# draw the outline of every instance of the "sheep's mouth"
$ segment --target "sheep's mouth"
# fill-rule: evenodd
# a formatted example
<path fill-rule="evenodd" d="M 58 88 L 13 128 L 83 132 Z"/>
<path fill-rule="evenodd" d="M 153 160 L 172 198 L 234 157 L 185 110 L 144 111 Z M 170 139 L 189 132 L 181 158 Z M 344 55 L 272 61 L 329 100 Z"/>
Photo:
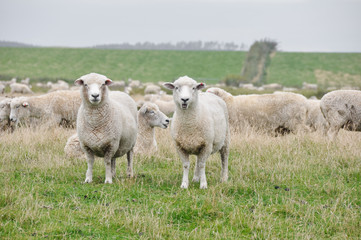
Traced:
<path fill-rule="evenodd" d="M 189 104 L 184 103 L 182 105 L 181 103 L 182 109 L 187 109 L 188 105 Z"/>
<path fill-rule="evenodd" d="M 97 104 L 101 101 L 100 100 L 99 98 L 95 99 L 91 99 L 90 102 L 93 104 Z"/>
<path fill-rule="evenodd" d="M 168 124 L 163 124 L 163 127 L 164 129 L 168 127 Z"/>

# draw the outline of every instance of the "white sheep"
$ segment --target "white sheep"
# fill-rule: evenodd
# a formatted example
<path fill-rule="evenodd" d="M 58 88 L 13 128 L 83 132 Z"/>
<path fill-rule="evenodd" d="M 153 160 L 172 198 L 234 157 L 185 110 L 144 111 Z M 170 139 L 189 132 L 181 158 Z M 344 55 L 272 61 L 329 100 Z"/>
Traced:
<path fill-rule="evenodd" d="M 29 79 L 28 77 L 20 81 L 20 83 L 24 84 L 29 86 L 30 84 L 30 77 Z"/>
<path fill-rule="evenodd" d="M 0 84 L 0 94 L 3 94 L 5 89 L 5 86 L 2 84 Z"/>
<path fill-rule="evenodd" d="M 333 141 L 338 133 L 341 127 L 351 131 L 361 131 L 361 91 L 355 90 L 337 90 L 328 93 L 324 95 L 321 99 L 320 106 L 322 112 L 325 118 L 329 125 L 328 135 Z"/>
<path fill-rule="evenodd" d="M 147 85 L 144 91 L 145 94 L 160 94 L 158 93 L 162 90 L 161 89 L 159 86 L 152 84 L 148 85 Z"/>
<path fill-rule="evenodd" d="M 228 110 L 230 125 L 235 129 L 241 129 L 245 126 L 249 125 L 257 130 L 261 130 L 272 135 L 284 134 L 290 132 L 309 131 L 308 127 L 305 124 L 308 110 L 305 97 L 299 94 L 284 92 L 276 94 L 260 94 L 242 95 L 234 96 L 220 88 L 210 88 L 206 91 L 221 97 L 226 102 Z"/>
<path fill-rule="evenodd" d="M 88 183 L 92 182 L 92 176 L 94 156 L 104 157 L 106 171 L 105 178 L 105 183 L 112 183 L 112 177 L 115 176 L 115 162 L 116 158 L 127 154 L 128 165 L 127 174 L 129 177 L 133 177 L 133 148 L 135 144 L 137 135 L 137 109 L 134 100 L 128 95 L 122 92 L 117 92 L 119 96 L 110 98 L 108 86 L 113 82 L 105 76 L 95 73 L 91 73 L 81 77 L 74 82 L 81 87 L 81 94 L 82 102 L 78 112 L 77 125 L 77 132 L 82 149 L 86 154 L 88 165 L 85 182 Z"/>
<path fill-rule="evenodd" d="M 29 94 L 33 94 L 32 90 L 27 85 L 19 83 L 12 83 L 11 85 L 10 83 L 11 94 L 16 93 Z"/>
<path fill-rule="evenodd" d="M 134 152 L 144 154 L 150 154 L 157 151 L 157 144 L 155 136 L 155 127 L 167 128 L 170 121 L 168 117 L 162 112 L 161 112 L 156 104 L 147 102 L 138 110 L 138 134 L 136 144 L 134 148 Z"/>
<path fill-rule="evenodd" d="M 154 153 L 157 149 L 157 144 L 155 136 L 155 127 L 166 128 L 169 124 L 170 119 L 163 114 L 155 104 L 147 102 L 139 110 L 137 115 L 138 121 L 138 133 L 136 143 L 134 149 L 134 154 L 149 154 Z M 77 134 L 73 134 L 68 140 L 64 149 L 65 154 L 69 157 L 78 158 L 86 158 L 80 146 L 79 138 L 78 138 Z M 112 91 L 110 95 L 112 97 Z"/>
<path fill-rule="evenodd" d="M 66 82 L 62 80 L 58 80 L 57 83 L 48 82 L 47 86 L 51 88 L 47 91 L 49 92 L 52 92 L 62 90 L 69 90 L 69 84 Z"/>
<path fill-rule="evenodd" d="M 4 130 L 2 131 L 12 128 L 10 121 L 10 106 L 11 98 L 3 98 L 5 99 L 1 99 L 0 104 L 0 130 Z"/>
<path fill-rule="evenodd" d="M 319 131 L 324 134 L 325 134 L 328 129 L 328 124 L 325 118 L 322 113 L 320 106 L 320 100 L 316 99 L 307 99 L 308 112 L 307 116 L 306 125 L 309 126 L 312 131 Z"/>
<path fill-rule="evenodd" d="M 168 116 L 172 116 L 175 110 L 175 105 L 174 101 L 164 101 L 159 99 L 152 102 L 154 103 L 159 107 L 160 111 L 167 115 Z"/>
<path fill-rule="evenodd" d="M 207 184 L 205 172 L 205 167 L 206 161 L 210 155 L 218 151 L 220 152 L 222 162 L 221 181 L 224 182 L 228 180 L 228 160 L 230 140 L 230 136 L 227 107 L 225 103 L 221 98 L 209 93 L 200 93 L 198 92 L 206 86 L 202 83 L 198 83 L 194 80 L 186 76 L 178 78 L 174 83 L 165 83 L 164 86 L 172 90 L 176 109 L 172 119 L 171 129 L 171 133 L 176 145 L 177 151 L 183 163 L 183 176 L 181 188 L 188 188 L 189 182 L 188 176 L 190 167 L 189 156 L 191 154 L 197 155 L 197 161 L 194 174 L 193 181 L 196 182 L 200 181 L 200 188 L 203 189 L 207 188 Z"/>
<path fill-rule="evenodd" d="M 78 110 L 80 106 L 80 93 L 76 91 L 62 90 L 64 91 L 59 91 L 53 92 L 38 96 L 24 97 L 18 97 L 11 100 L 11 105 L 10 120 L 15 123 L 18 124 L 22 122 L 28 123 L 34 120 L 38 119 L 41 121 L 47 121 L 60 125 L 67 125 L 71 126 L 75 124 L 76 119 Z"/>

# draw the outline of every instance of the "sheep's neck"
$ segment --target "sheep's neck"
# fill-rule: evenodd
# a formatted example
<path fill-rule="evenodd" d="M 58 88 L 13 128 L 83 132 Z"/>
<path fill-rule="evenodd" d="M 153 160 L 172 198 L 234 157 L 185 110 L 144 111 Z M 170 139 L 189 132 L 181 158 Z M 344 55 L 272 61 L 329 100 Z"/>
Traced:
<path fill-rule="evenodd" d="M 109 122 L 109 120 L 108 119 L 111 113 L 111 109 L 108 103 L 105 103 L 100 106 L 95 107 L 85 108 L 86 116 L 87 116 L 86 121 L 91 125 L 89 126 L 96 127 L 102 125 L 105 123 Z"/>
<path fill-rule="evenodd" d="M 153 142 L 155 138 L 155 131 L 154 127 L 149 126 L 147 122 L 144 118 L 138 118 L 139 123 L 138 132 L 138 139 L 144 143 L 145 144 L 153 145 Z M 143 143 L 142 145 L 144 146 Z"/>

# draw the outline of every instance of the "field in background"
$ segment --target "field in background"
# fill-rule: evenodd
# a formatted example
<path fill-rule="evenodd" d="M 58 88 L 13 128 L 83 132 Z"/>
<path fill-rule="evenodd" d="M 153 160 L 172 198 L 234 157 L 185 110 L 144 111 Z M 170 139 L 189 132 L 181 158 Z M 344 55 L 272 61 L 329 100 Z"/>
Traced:
<path fill-rule="evenodd" d="M 57 48 L 0 48 L 0 80 L 9 79 L 13 77 L 49 80 L 64 79 L 71 82 L 78 77 L 90 72 L 96 72 L 104 74 L 114 80 L 138 79 L 144 82 L 172 81 L 180 76 L 187 75 L 197 80 L 215 84 L 229 74 L 240 74 L 242 66 L 246 56 L 246 52 L 198 51 L 178 51 L 112 50 Z M 344 83 L 346 78 L 342 74 L 351 74 L 351 82 L 360 82 L 361 78 L 361 53 L 300 53 L 278 52 L 272 59 L 267 72 L 267 83 L 280 83 L 286 86 L 302 87 L 302 82 L 314 83 L 318 82 L 316 75 L 326 75 L 326 80 Z"/>
<path fill-rule="evenodd" d="M 41 128 L 34 130 L 23 128 L 19 129 L 12 134 L 1 135 L 0 154 L 0 235 L 0 239 L 23 239 L 36 238 L 61 239 L 65 238 L 78 239 L 88 238 L 97 239 L 185 239 L 354 239 L 361 239 L 361 161 L 361 134 L 341 131 L 337 142 L 331 144 L 324 138 L 316 134 L 300 136 L 291 135 L 275 138 L 251 133 L 233 135 L 229 163 L 229 182 L 220 184 L 220 158 L 217 153 L 207 161 L 206 170 L 208 190 L 199 190 L 199 184 L 191 183 L 188 190 L 180 189 L 182 174 L 182 164 L 174 148 L 168 129 L 157 131 L 159 152 L 150 157 L 142 156 L 135 156 L 135 176 L 132 180 L 125 177 L 126 161 L 124 157 L 117 160 L 117 175 L 112 185 L 104 185 L 104 164 L 102 159 L 96 159 L 94 167 L 94 182 L 90 184 L 83 184 L 86 168 L 86 160 L 66 159 L 63 150 L 66 140 L 75 131 L 61 128 Z M 195 159 L 191 157 L 190 181 L 192 177 Z"/>

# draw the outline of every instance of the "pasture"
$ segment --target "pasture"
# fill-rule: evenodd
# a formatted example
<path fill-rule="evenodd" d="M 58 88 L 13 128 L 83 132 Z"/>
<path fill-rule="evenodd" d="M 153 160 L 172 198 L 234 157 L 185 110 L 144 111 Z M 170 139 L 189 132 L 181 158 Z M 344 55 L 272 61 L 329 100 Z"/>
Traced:
<path fill-rule="evenodd" d="M 157 129 L 158 152 L 152 156 L 136 156 L 134 160 L 135 177 L 131 179 L 125 178 L 126 162 L 125 156 L 117 160 L 117 175 L 112 185 L 104 184 L 104 164 L 102 159 L 96 159 L 94 167 L 94 183 L 84 185 L 86 160 L 65 158 L 63 149 L 67 139 L 76 130 L 57 127 L 49 128 L 40 125 L 37 129 L 19 128 L 13 134 L 3 133 L 0 140 L 0 184 L 2 188 L 0 195 L 0 239 L 13 239 L 45 238 L 54 239 L 80 239 L 84 238 L 101 239 L 185 239 L 283 239 L 287 238 L 306 239 L 357 239 L 361 237 L 361 160 L 361 134 L 341 131 L 336 142 L 330 142 L 320 134 L 292 135 L 275 138 L 249 131 L 242 133 L 232 132 L 232 141 L 229 162 L 229 182 L 220 184 L 220 155 L 212 155 L 206 166 L 208 189 L 200 190 L 199 185 L 191 182 L 188 190 L 180 189 L 182 174 L 182 164 L 174 148 L 169 131 Z M 195 162 L 194 156 L 191 160 L 191 171 Z"/>

